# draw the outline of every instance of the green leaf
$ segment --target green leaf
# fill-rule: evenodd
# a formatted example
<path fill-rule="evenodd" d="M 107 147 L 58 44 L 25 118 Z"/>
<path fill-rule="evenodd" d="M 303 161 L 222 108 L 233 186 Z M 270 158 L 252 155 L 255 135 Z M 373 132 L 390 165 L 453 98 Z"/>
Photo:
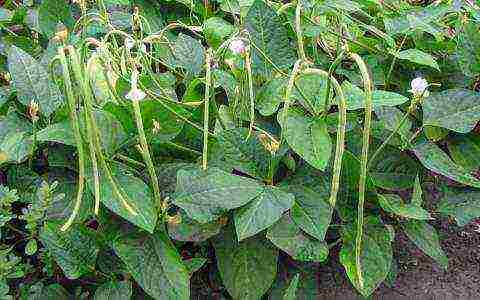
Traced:
<path fill-rule="evenodd" d="M 312 166 L 321 170 L 325 170 L 329 162 L 332 150 L 332 144 L 330 136 L 327 129 L 326 123 L 319 117 L 306 117 L 301 111 L 292 108 L 288 112 L 288 114 L 282 127 L 285 132 L 285 136 L 286 140 L 293 150 Z M 283 112 L 277 116 L 282 120 L 285 112 Z"/>
<path fill-rule="evenodd" d="M 264 84 L 256 96 L 256 101 L 255 108 L 259 111 L 261 115 L 265 116 L 269 116 L 277 112 L 280 105 L 284 100 L 285 96 L 285 88 L 287 79 L 284 77 L 277 77 Z"/>
<path fill-rule="evenodd" d="M 38 246 L 37 248 L 37 243 L 35 239 L 30 239 L 32 240 L 29 240 L 25 247 L 25 254 L 29 256 L 33 255 L 37 252 Z"/>
<path fill-rule="evenodd" d="M 364 232 L 360 259 L 364 283 L 362 288 L 357 277 L 356 258 L 355 254 L 356 252 L 355 238 L 356 234 L 356 226 L 352 224 L 345 228 L 342 232 L 343 244 L 340 253 L 340 261 L 344 267 L 348 277 L 354 286 L 364 297 L 368 297 L 385 279 L 389 273 L 392 260 L 392 246 L 391 248 L 392 237 L 390 231 L 382 224 L 380 218 L 371 216 L 364 219 Z"/>
<path fill-rule="evenodd" d="M 439 202 L 436 210 L 443 215 L 453 217 L 456 221 L 459 226 L 465 226 L 473 220 L 480 217 L 480 192 L 472 190 L 471 191 L 448 188 Z"/>
<path fill-rule="evenodd" d="M 355 110 L 365 108 L 365 95 L 362 89 L 353 84 L 346 80 L 342 84 L 341 86 L 345 96 L 348 110 Z M 380 90 L 374 90 L 372 93 L 373 108 L 375 109 L 382 106 L 396 106 L 404 103 L 408 101 L 408 98 L 402 95 L 392 92 Z M 339 100 L 337 96 L 334 100 L 337 105 Z"/>
<path fill-rule="evenodd" d="M 119 121 L 109 112 L 101 110 L 95 110 L 94 114 L 100 133 L 102 148 L 109 154 L 113 154 L 127 138 L 127 137 Z M 47 142 L 48 141 L 60 143 L 76 147 L 77 146 L 70 120 L 69 119 L 58 123 L 55 123 L 37 132 L 37 141 Z M 79 119 L 81 132 L 86 136 L 86 126 L 83 110 Z"/>
<path fill-rule="evenodd" d="M 422 195 L 422 189 L 419 178 L 418 173 L 416 177 L 415 176 L 415 181 L 413 190 L 411 202 L 412 204 L 420 207 L 421 206 L 423 202 Z"/>
<path fill-rule="evenodd" d="M 279 220 L 284 212 L 291 208 L 294 202 L 294 196 L 281 190 L 278 188 L 268 186 L 264 188 L 263 192 L 255 197 L 251 202 L 235 211 L 234 214 L 235 225 L 237 236 L 239 241 L 252 236 L 269 227 Z"/>
<path fill-rule="evenodd" d="M 460 68 L 464 74 L 468 76 L 473 77 L 480 74 L 480 37 L 478 33 L 479 31 L 478 25 L 477 25 L 472 22 L 468 22 L 458 36 L 458 45 L 457 49 L 458 55 L 458 60 Z"/>
<path fill-rule="evenodd" d="M 448 136 L 449 132 L 449 130 L 441 127 L 432 126 L 428 125 L 424 125 L 424 133 L 428 140 L 435 142 L 441 141 L 443 139 Z"/>
<path fill-rule="evenodd" d="M 378 194 L 378 199 L 381 207 L 386 211 L 400 216 L 405 218 L 421 220 L 427 220 L 432 218 L 429 213 L 420 206 L 404 203 L 402 199 L 398 195 L 394 194 L 383 194 L 385 195 Z"/>
<path fill-rule="evenodd" d="M 255 0 L 249 10 L 245 20 L 245 26 L 249 33 L 251 41 L 254 45 L 252 48 L 253 53 L 252 57 L 253 71 L 256 74 L 262 75 L 267 78 L 271 78 L 274 69 L 268 61 L 273 62 L 279 69 L 286 69 L 293 65 L 296 57 L 294 48 L 289 40 L 287 31 L 283 24 L 282 20 L 277 16 L 275 11 L 271 8 L 262 0 Z"/>
<path fill-rule="evenodd" d="M 234 32 L 235 28 L 233 25 L 221 18 L 217 17 L 211 17 L 204 22 L 203 27 L 203 31 L 209 45 L 215 48 L 219 47 L 222 42 L 231 34 Z"/>
<path fill-rule="evenodd" d="M 207 259 L 200 257 L 195 257 L 197 258 L 193 258 L 185 260 L 183 262 L 187 269 L 190 275 L 191 275 L 199 270 L 204 266 L 207 261 Z"/>
<path fill-rule="evenodd" d="M 108 300 L 112 299 L 119 300 L 130 300 L 132 296 L 132 284 L 127 281 L 112 281 L 105 283 L 99 287 L 95 290 L 94 300 Z"/>
<path fill-rule="evenodd" d="M 173 46 L 173 53 L 175 57 L 177 65 L 183 68 L 188 72 L 194 75 L 199 73 L 203 68 L 205 62 L 205 58 L 204 49 L 201 43 L 197 40 L 187 35 L 180 33 L 175 42 Z"/>
<path fill-rule="evenodd" d="M 327 259 L 329 251 L 326 243 L 312 238 L 303 233 L 300 229 L 293 221 L 289 215 L 285 215 L 274 225 L 268 229 L 266 236 L 273 244 L 296 260 L 308 262 L 321 262 Z"/>
<path fill-rule="evenodd" d="M 154 2 L 147 0 L 133 0 L 128 3 L 134 6 L 139 7 L 139 14 L 147 20 L 149 25 L 152 32 L 157 32 L 163 29 L 165 25 L 164 24 L 164 20 L 160 11 L 161 6 L 158 2 Z M 128 24 L 130 27 L 130 22 Z"/>
<path fill-rule="evenodd" d="M 446 153 L 441 150 L 438 146 L 433 143 L 426 142 L 418 145 L 413 149 L 414 152 L 417 157 L 424 166 L 431 171 L 438 173 L 446 177 L 463 184 L 475 187 L 480 187 L 480 180 L 471 175 L 464 169 L 460 166 L 456 165 L 448 156 Z"/>
<path fill-rule="evenodd" d="M 291 281 L 283 297 L 283 300 L 296 300 L 296 293 L 298 286 L 300 275 L 298 274 L 297 273 Z"/>
<path fill-rule="evenodd" d="M 447 144 L 449 152 L 453 161 L 457 164 L 461 166 L 466 170 L 470 172 L 473 172 L 480 169 L 480 161 L 478 158 L 480 155 L 480 136 L 473 134 L 468 135 L 456 136 L 455 137 L 447 140 Z"/>
<path fill-rule="evenodd" d="M 135 280 L 142 288 L 146 292 L 156 300 L 171 299 L 188 300 L 190 296 L 189 278 L 190 276 L 187 269 L 183 263 L 180 256 L 164 231 L 158 231 L 154 235 L 143 237 L 126 237 L 119 239 L 114 242 L 114 249 L 116 253 L 122 260 L 126 264 L 128 269 Z"/>
<path fill-rule="evenodd" d="M 288 185 L 286 188 L 288 192 L 294 194 L 295 198 L 295 203 L 292 208 L 290 213 L 293 220 L 301 229 L 322 242 L 325 238 L 326 233 L 330 224 L 333 210 L 328 202 L 328 198 L 327 194 L 321 194 L 308 187 L 301 185 Z"/>
<path fill-rule="evenodd" d="M 8 67 L 13 80 L 13 83 L 16 89 L 18 98 L 21 103 L 28 106 L 31 101 L 34 101 L 39 104 L 40 112 L 48 117 L 62 104 L 62 97 L 58 88 L 51 79 L 47 71 L 32 57 L 24 51 L 12 45 L 8 58 Z"/>
<path fill-rule="evenodd" d="M 199 242 L 204 241 L 217 234 L 220 232 L 222 226 L 219 221 L 214 221 L 207 223 L 202 224 L 188 217 L 186 213 L 181 209 L 178 214 L 180 215 L 181 221 L 179 224 L 172 223 L 168 223 L 168 230 L 169 236 L 173 239 L 180 241 L 184 241 Z"/>
<path fill-rule="evenodd" d="M 327 93 L 328 77 L 327 75 L 309 74 L 301 74 L 296 77 L 294 89 L 293 89 L 290 101 L 301 103 L 303 107 L 309 111 L 314 114 L 318 114 L 324 111 L 326 106 L 327 110 L 331 101 L 332 92 L 330 93 L 330 97 L 327 101 L 327 106 L 325 105 L 325 101 Z"/>
<path fill-rule="evenodd" d="M 224 285 L 227 289 L 233 299 L 252 300 L 258 300 L 265 294 L 272 284 L 276 276 L 277 270 L 277 264 L 278 250 L 263 238 L 258 236 L 247 239 L 238 243 L 232 229 L 217 236 L 213 240 L 218 269 Z"/>
<path fill-rule="evenodd" d="M 388 107 L 380 107 L 375 110 L 375 114 L 376 114 L 380 121 L 379 123 L 384 127 L 389 135 L 398 128 L 398 126 L 404 117 L 405 113 L 395 107 Z M 412 134 L 410 130 L 412 126 L 412 122 L 408 118 L 398 130 L 397 133 L 403 142 L 407 142 L 410 138 Z M 384 140 L 387 138 L 385 136 Z M 372 133 L 375 134 L 375 132 Z"/>
<path fill-rule="evenodd" d="M 64 232 L 59 229 L 64 224 L 57 221 L 50 221 L 45 223 L 40 234 L 40 239 L 42 243 L 64 272 L 66 277 L 70 279 L 76 279 L 85 274 L 91 272 L 94 268 L 98 251 L 94 232 L 79 224 L 74 224 L 68 231 Z"/>
<path fill-rule="evenodd" d="M 248 135 L 248 128 L 235 128 L 228 130 L 224 130 L 217 135 L 217 143 L 210 148 L 209 155 L 210 156 L 209 163 L 210 165 L 219 167 L 227 171 L 234 169 L 250 175 L 257 178 L 262 179 L 266 176 L 268 172 L 270 155 L 262 144 L 259 139 L 258 134 L 253 135 L 247 139 Z"/>
<path fill-rule="evenodd" d="M 438 235 L 435 229 L 430 225 L 424 221 L 410 220 L 402 225 L 403 230 L 412 242 L 418 247 L 426 254 L 432 258 L 442 267 L 447 271 L 448 263 L 448 259 L 442 249 L 439 240 Z"/>
<path fill-rule="evenodd" d="M 151 233 L 154 231 L 157 220 L 157 215 L 154 202 L 152 197 L 152 193 L 148 185 L 142 180 L 132 175 L 132 171 L 125 166 L 119 163 L 114 164 L 110 164 L 110 168 L 112 175 L 118 186 L 122 188 L 125 193 L 128 197 L 126 199 L 137 214 L 135 215 L 128 211 L 118 198 L 117 198 L 109 181 L 108 181 L 103 169 L 100 172 L 100 202 L 110 210 L 135 225 Z M 94 189 L 94 179 L 89 168 L 86 178 L 89 190 L 93 193 Z"/>
<path fill-rule="evenodd" d="M 255 181 L 247 178 L 233 175 L 214 167 L 211 167 L 206 170 L 202 170 L 198 168 L 194 168 L 179 170 L 177 174 L 177 182 L 176 193 L 172 196 L 174 204 L 184 209 L 189 217 L 201 223 L 207 223 L 216 219 L 227 211 L 245 205 L 264 191 L 263 187 Z"/>
<path fill-rule="evenodd" d="M 459 133 L 468 133 L 473 129 L 480 118 L 480 93 L 464 89 L 451 89 L 430 95 L 422 104 L 423 110 L 423 124 L 446 128 Z"/>
<path fill-rule="evenodd" d="M 75 22 L 70 11 L 70 7 L 65 0 L 43 0 L 39 8 L 38 15 L 40 28 L 43 34 L 49 38 L 54 36 L 57 30 L 57 23 L 63 23 L 70 31 L 73 27 Z"/>
<path fill-rule="evenodd" d="M 399 190 L 411 188 L 414 182 L 415 174 L 418 170 L 419 164 L 403 151 L 396 148 L 390 147 L 387 146 L 384 151 L 382 151 L 371 165 L 369 173 L 375 184 L 375 186 L 388 190 Z"/>
<path fill-rule="evenodd" d="M 65 300 L 69 300 L 72 296 L 62 285 L 58 284 L 51 284 L 44 287 L 40 282 L 30 288 L 29 293 L 30 293 L 34 290 L 34 294 L 30 294 L 29 296 L 28 300 L 39 300 L 48 299 Z M 5 299 L 0 297 L 0 299 L 4 300 Z"/>
<path fill-rule="evenodd" d="M 407 49 L 409 50 L 404 50 L 397 53 L 395 55 L 398 59 L 411 61 L 417 64 L 429 66 L 436 69 L 436 70 L 440 71 L 440 69 L 434 57 L 431 55 L 420 50 L 416 49 Z"/>

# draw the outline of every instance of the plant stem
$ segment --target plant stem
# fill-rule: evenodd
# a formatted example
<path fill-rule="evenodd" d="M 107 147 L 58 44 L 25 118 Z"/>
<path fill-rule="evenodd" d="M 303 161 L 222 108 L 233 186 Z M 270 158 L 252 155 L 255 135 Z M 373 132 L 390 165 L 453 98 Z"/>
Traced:
<path fill-rule="evenodd" d="M 295 15 L 295 28 L 298 46 L 298 53 L 299 57 L 302 61 L 306 61 L 306 56 L 304 48 L 303 37 L 301 26 L 301 11 L 302 7 L 301 5 L 301 1 L 297 1 L 297 3 Z"/>
<path fill-rule="evenodd" d="M 85 176 L 85 162 L 83 144 L 78 118 L 76 111 L 76 105 L 71 82 L 68 64 L 65 54 L 65 50 L 62 46 L 58 51 L 62 68 L 65 88 L 69 110 L 70 117 L 74 131 L 74 135 L 78 153 L 78 160 L 79 172 L 77 193 L 74 208 L 68 220 L 61 228 L 62 231 L 66 231 L 73 223 L 80 209 L 83 195 Z"/>
<path fill-rule="evenodd" d="M 204 109 L 203 132 L 203 142 L 202 163 L 202 167 L 205 171 L 207 169 L 208 159 L 208 144 L 209 122 L 209 109 L 210 91 L 212 78 L 211 77 L 211 67 L 213 55 L 212 49 L 208 49 L 206 53 L 206 85 L 204 97 Z"/>
<path fill-rule="evenodd" d="M 140 146 L 141 153 L 143 157 L 149 173 L 150 179 L 152 183 L 154 194 L 155 201 L 159 206 L 159 208 L 163 207 L 162 202 L 158 180 L 153 162 L 151 158 L 150 152 L 146 138 L 142 119 L 140 107 L 138 101 L 134 100 L 132 104 L 134 111 L 134 115 L 139 136 Z"/>
<path fill-rule="evenodd" d="M 365 95 L 365 115 L 363 131 L 363 141 L 361 161 L 361 166 L 359 182 L 359 197 L 357 215 L 357 223 L 356 246 L 355 248 L 356 252 L 356 259 L 357 277 L 361 288 L 364 288 L 364 281 L 361 266 L 361 249 L 363 236 L 364 208 L 366 184 L 367 172 L 368 153 L 370 140 L 370 131 L 372 116 L 372 95 L 373 85 L 366 65 L 362 58 L 357 53 L 350 53 L 351 58 L 354 60 L 359 67 L 363 82 Z"/>

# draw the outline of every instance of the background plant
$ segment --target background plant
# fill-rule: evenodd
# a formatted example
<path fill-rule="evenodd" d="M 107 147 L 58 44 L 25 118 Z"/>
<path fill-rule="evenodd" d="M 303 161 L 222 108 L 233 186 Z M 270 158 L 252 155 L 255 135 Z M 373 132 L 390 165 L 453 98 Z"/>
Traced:
<path fill-rule="evenodd" d="M 478 5 L 470 1 L 321 1 L 281 2 L 257 0 L 187 1 L 113 0 L 85 1 L 4 1 L 0 11 L 0 183 L 0 291 L 2 298 L 41 298 L 186 299 L 197 296 L 249 299 L 271 298 L 300 299 L 309 298 L 305 282 L 309 275 L 301 267 L 338 258 L 352 284 L 362 296 L 369 297 L 382 282 L 393 283 L 397 270 L 392 248 L 396 234 L 403 231 L 418 248 L 448 271 L 448 261 L 431 220 L 450 217 L 461 227 L 480 216 L 478 193 L 478 122 L 480 118 L 480 15 Z M 441 192 L 440 201 L 430 208 L 423 204 L 423 187 L 433 183 Z"/>

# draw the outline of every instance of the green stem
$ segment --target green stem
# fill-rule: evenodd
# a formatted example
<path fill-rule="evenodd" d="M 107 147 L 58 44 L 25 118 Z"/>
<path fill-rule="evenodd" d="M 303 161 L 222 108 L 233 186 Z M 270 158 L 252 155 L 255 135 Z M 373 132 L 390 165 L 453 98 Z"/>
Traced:
<path fill-rule="evenodd" d="M 203 132 L 203 142 L 202 163 L 202 167 L 205 171 L 207 169 L 208 159 L 208 144 L 209 122 L 209 106 L 211 82 L 212 81 L 211 74 L 211 67 L 213 56 L 212 58 L 213 53 L 211 49 L 208 49 L 206 53 L 206 85 L 204 97 L 204 109 Z"/>
<path fill-rule="evenodd" d="M 361 265 L 361 251 L 363 235 L 364 211 L 365 194 L 366 188 L 367 170 L 368 154 L 370 139 L 370 132 L 372 116 L 372 95 L 373 85 L 366 65 L 362 58 L 356 53 L 349 54 L 359 67 L 363 82 L 365 95 L 365 115 L 363 133 L 363 141 L 361 161 L 361 166 L 359 182 L 359 196 L 357 216 L 356 253 L 356 261 L 357 275 L 360 287 L 364 288 L 364 282 Z"/>
<path fill-rule="evenodd" d="M 298 46 L 298 53 L 299 57 L 302 61 L 306 61 L 306 56 L 304 48 L 303 37 L 301 26 L 301 11 L 302 7 L 301 5 L 301 1 L 297 1 L 296 11 L 295 16 L 295 28 Z"/>
<path fill-rule="evenodd" d="M 153 188 L 155 201 L 159 206 L 160 208 L 163 207 L 162 202 L 158 180 L 153 162 L 151 158 L 150 152 L 146 138 L 142 119 L 140 107 L 138 101 L 134 100 L 132 103 L 137 129 L 139 136 L 141 152 L 148 170 L 150 178 Z"/>
<path fill-rule="evenodd" d="M 85 161 L 83 145 L 77 113 L 76 115 L 76 105 L 71 82 L 68 64 L 63 47 L 58 50 L 58 51 L 62 68 L 62 70 L 66 95 L 69 108 L 69 112 L 74 131 L 74 135 L 78 153 L 78 160 L 79 172 L 77 193 L 74 208 L 68 220 L 61 228 L 62 231 L 66 231 L 73 223 L 80 209 L 83 196 L 85 177 Z"/>
<path fill-rule="evenodd" d="M 372 164 L 383 149 L 387 146 L 390 141 L 401 128 L 405 123 L 408 119 L 409 116 L 413 111 L 416 105 L 412 104 L 399 122 L 396 127 L 391 133 L 376 150 L 369 160 L 368 164 L 368 168 L 370 168 Z"/>

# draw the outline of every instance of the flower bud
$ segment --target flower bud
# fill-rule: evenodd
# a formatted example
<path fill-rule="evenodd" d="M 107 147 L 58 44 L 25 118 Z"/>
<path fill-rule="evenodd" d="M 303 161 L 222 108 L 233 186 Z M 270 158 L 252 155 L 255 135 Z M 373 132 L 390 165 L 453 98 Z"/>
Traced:
<path fill-rule="evenodd" d="M 27 112 L 28 115 L 32 121 L 37 121 L 38 119 L 39 106 L 38 104 L 35 100 L 31 100 L 30 104 L 28 105 Z"/>
<path fill-rule="evenodd" d="M 127 93 L 128 94 L 124 97 L 132 101 L 139 101 L 143 100 L 146 96 L 145 92 L 143 92 L 140 88 L 139 90 L 137 86 L 138 76 L 138 70 L 134 69 L 131 76 L 131 90 Z"/>

